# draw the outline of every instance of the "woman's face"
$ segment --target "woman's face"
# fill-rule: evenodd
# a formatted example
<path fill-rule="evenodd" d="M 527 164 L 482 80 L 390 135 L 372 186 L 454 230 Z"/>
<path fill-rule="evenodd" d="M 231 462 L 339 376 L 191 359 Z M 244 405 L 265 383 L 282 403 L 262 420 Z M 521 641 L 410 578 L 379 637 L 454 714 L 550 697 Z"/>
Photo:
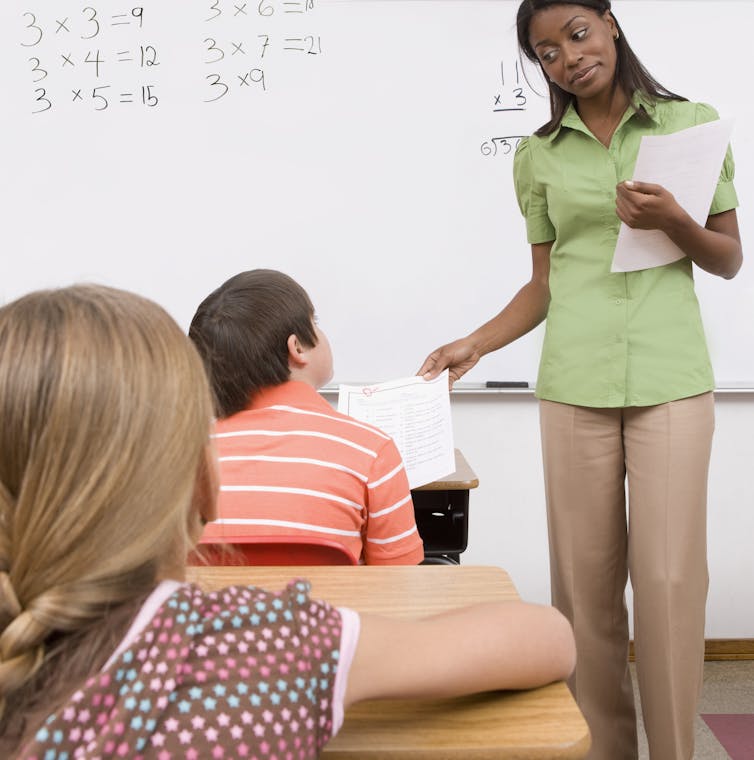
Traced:
<path fill-rule="evenodd" d="M 572 94 L 579 100 L 594 98 L 611 92 L 616 67 L 617 55 L 615 43 L 617 28 L 609 11 L 601 15 L 593 10 L 577 4 L 561 4 L 539 11 L 532 19 L 529 30 L 529 40 L 548 78 L 565 91 Z"/>

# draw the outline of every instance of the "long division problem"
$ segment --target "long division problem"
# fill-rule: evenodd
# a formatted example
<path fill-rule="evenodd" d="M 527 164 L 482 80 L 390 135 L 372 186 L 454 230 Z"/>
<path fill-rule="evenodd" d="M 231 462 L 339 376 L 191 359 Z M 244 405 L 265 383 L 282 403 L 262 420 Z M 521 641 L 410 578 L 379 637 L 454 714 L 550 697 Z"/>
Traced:
<path fill-rule="evenodd" d="M 505 121 L 506 125 L 515 123 L 519 114 L 526 112 L 532 98 L 538 95 L 530 86 L 519 61 L 515 60 L 507 66 L 503 60 L 500 64 L 500 87 L 497 92 L 493 93 L 490 103 L 492 112 L 501 116 Z M 480 150 L 483 156 L 505 156 L 513 154 L 520 141 L 529 131 L 515 130 L 520 133 L 513 132 L 488 138 L 481 145 Z M 518 123 L 523 126 L 527 123 L 521 118 Z"/>

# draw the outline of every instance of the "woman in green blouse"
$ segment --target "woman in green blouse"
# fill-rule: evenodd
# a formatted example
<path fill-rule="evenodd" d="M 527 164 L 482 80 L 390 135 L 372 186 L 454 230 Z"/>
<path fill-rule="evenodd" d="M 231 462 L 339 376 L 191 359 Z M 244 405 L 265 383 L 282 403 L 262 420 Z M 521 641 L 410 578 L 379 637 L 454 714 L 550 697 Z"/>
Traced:
<path fill-rule="evenodd" d="M 698 225 L 662 186 L 629 181 L 642 135 L 667 134 L 718 118 L 711 106 L 692 103 L 664 88 L 648 74 L 629 46 L 606 0 L 523 0 L 517 13 L 520 50 L 541 68 L 550 89 L 552 119 L 519 145 L 514 162 L 515 186 L 532 250 L 532 277 L 497 316 L 467 336 L 435 350 L 418 372 L 430 379 L 447 367 L 454 382 L 485 354 L 507 345 L 547 319 L 536 392 L 539 399 L 548 517 L 553 602 L 572 620 L 577 640 L 578 664 L 570 685 L 591 727 L 593 760 L 636 760 L 636 722 L 628 661 L 628 621 L 624 592 L 629 571 L 634 593 L 634 630 L 639 688 L 652 760 L 692 760 L 696 704 L 701 686 L 707 582 L 706 545 L 706 487 L 713 426 L 713 377 L 693 283 L 692 264 L 727 279 L 735 276 L 742 263 L 732 154 L 728 151 L 705 227 Z M 610 273 L 611 262 L 621 221 L 634 228 L 661 230 L 685 253 L 685 258 L 665 266 L 624 273 Z M 626 520 L 626 479 L 628 484 L 630 532 Z"/>

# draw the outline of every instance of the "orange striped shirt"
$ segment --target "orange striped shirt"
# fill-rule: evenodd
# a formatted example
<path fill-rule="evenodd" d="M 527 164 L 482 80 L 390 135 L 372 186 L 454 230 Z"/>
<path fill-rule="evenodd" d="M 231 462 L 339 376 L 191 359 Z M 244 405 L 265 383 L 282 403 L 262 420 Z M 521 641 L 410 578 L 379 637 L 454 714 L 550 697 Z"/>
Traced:
<path fill-rule="evenodd" d="M 260 391 L 249 408 L 217 423 L 215 438 L 220 465 L 221 490 L 218 506 L 218 519 L 205 527 L 205 537 L 226 538 L 242 534 L 312 534 L 342 542 L 352 554 L 367 564 L 418 564 L 423 558 L 423 545 L 416 526 L 410 490 L 402 459 L 392 439 L 376 428 L 335 411 L 310 384 L 292 381 Z"/>

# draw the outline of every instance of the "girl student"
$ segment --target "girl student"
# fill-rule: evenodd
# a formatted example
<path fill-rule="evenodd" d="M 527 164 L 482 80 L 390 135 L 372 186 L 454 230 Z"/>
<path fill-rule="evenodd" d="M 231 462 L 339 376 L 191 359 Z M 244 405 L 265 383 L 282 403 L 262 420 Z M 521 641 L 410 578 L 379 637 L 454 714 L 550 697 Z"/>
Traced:
<path fill-rule="evenodd" d="M 541 69 L 550 91 L 551 119 L 517 147 L 513 177 L 532 252 L 532 277 L 498 315 L 467 336 L 435 350 L 418 371 L 430 379 L 448 366 L 454 382 L 485 354 L 508 344 L 547 319 L 536 392 L 539 398 L 553 603 L 573 622 L 579 662 L 569 684 L 591 728 L 593 760 L 636 760 L 638 751 L 633 693 L 628 661 L 628 621 L 624 594 L 629 570 L 634 592 L 634 632 L 639 690 L 652 760 L 692 760 L 694 723 L 703 667 L 705 606 L 708 581 L 706 555 L 706 490 L 713 426 L 713 377 L 693 282 L 693 265 L 726 279 L 734 277 L 742 263 L 731 152 L 727 154 L 705 225 L 696 224 L 663 186 L 630 181 L 641 137 L 673 132 L 718 118 L 711 106 L 686 101 L 654 80 L 633 52 L 607 0 L 524 0 L 517 11 L 519 49 Z M 621 221 L 633 228 L 661 230 L 686 256 L 666 266 L 624 273 L 610 273 L 611 261 Z M 628 483 L 630 532 L 626 520 L 625 479 Z"/>
<path fill-rule="evenodd" d="M 378 697 L 448 696 L 490 689 L 532 687 L 569 676 L 576 654 L 569 624 L 554 608 L 517 602 L 475 606 L 425 620 L 403 621 L 366 616 L 309 599 L 307 583 L 296 580 L 281 594 L 242 586 L 209 593 L 184 582 L 185 559 L 206 521 L 214 517 L 218 475 L 209 436 L 213 404 L 201 360 L 189 340 L 161 307 L 134 294 L 98 286 L 79 286 L 30 294 L 0 309 L 0 756 L 24 758 L 280 756 L 314 758 L 338 728 L 345 708 L 356 701 Z M 445 653 L 460 639 L 467 644 L 449 659 Z"/>

